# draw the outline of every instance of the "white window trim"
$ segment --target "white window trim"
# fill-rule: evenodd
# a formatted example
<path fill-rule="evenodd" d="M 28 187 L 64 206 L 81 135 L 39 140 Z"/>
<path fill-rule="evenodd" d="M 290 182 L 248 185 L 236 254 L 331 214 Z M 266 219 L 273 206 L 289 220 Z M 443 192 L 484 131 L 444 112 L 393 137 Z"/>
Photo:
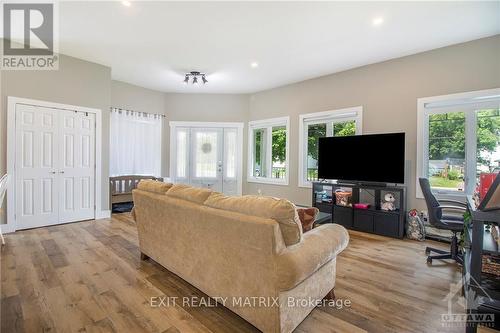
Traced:
<path fill-rule="evenodd" d="M 237 145 L 238 149 L 237 156 L 237 169 L 236 173 L 237 179 L 237 193 L 242 196 L 243 162 L 243 135 L 244 123 L 240 122 L 206 122 L 184 121 L 169 121 L 170 132 L 169 136 L 170 140 L 169 169 L 169 176 L 175 183 L 175 160 L 177 155 L 176 130 L 178 128 L 190 128 L 194 127 L 201 128 L 233 128 L 237 129 Z"/>
<path fill-rule="evenodd" d="M 299 159 L 298 182 L 299 187 L 312 188 L 312 182 L 306 180 L 307 138 L 307 125 L 311 124 L 328 122 L 333 121 L 343 122 L 347 121 L 354 120 L 356 124 L 356 135 L 362 135 L 362 126 L 363 106 L 355 106 L 357 107 L 352 107 L 334 110 L 304 114 L 299 114 Z"/>
<path fill-rule="evenodd" d="M 417 99 L 417 150 L 416 183 L 416 198 L 423 198 L 423 194 L 419 185 L 418 179 L 422 177 L 428 178 L 428 119 L 429 115 L 434 114 L 452 112 L 465 112 L 466 158 L 466 187 L 464 192 L 453 190 L 440 190 L 435 192 L 445 197 L 456 198 L 463 198 L 464 196 L 473 192 L 475 184 L 467 179 L 476 179 L 476 172 L 475 168 L 467 168 L 468 165 L 475 165 L 476 161 L 476 140 L 467 140 L 467 138 L 476 138 L 476 126 L 477 120 L 474 112 L 479 108 L 492 107 L 497 107 L 500 99 L 500 88 L 491 89 L 437 96 L 421 98 Z"/>
<path fill-rule="evenodd" d="M 247 182 L 280 185 L 289 185 L 289 176 L 290 172 L 289 165 L 289 152 L 290 130 L 290 118 L 288 115 L 287 117 L 283 117 L 260 120 L 250 121 L 248 131 L 248 157 L 247 178 Z M 284 179 L 279 179 L 268 177 L 257 177 L 253 176 L 253 151 L 254 153 L 253 141 L 254 129 L 276 127 L 279 126 L 286 126 L 286 155 L 285 166 L 286 174 Z M 272 158 L 267 158 L 268 163 L 272 164 Z M 272 131 L 268 131 L 269 137 L 272 137 Z M 266 149 L 267 154 L 271 154 L 273 152 Z M 271 143 L 272 139 L 267 141 Z M 272 168 L 268 169 L 272 171 Z"/>

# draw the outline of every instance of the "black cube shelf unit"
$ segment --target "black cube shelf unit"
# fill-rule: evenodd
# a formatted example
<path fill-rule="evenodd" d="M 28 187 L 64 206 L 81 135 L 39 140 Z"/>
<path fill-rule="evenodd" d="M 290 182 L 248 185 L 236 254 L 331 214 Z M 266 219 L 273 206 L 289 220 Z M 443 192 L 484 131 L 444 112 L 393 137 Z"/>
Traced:
<path fill-rule="evenodd" d="M 321 182 L 313 182 L 312 190 L 312 205 L 321 211 L 332 214 L 332 222 L 342 225 L 346 228 L 386 236 L 397 238 L 403 238 L 405 230 L 406 212 L 406 187 L 402 186 L 387 186 L 348 184 Z M 336 204 L 335 192 L 341 189 L 352 192 L 352 204 L 357 203 L 370 203 L 370 209 L 358 209 L 348 206 L 341 206 Z M 394 193 L 396 210 L 392 211 L 381 210 L 381 201 L 387 192 Z"/>

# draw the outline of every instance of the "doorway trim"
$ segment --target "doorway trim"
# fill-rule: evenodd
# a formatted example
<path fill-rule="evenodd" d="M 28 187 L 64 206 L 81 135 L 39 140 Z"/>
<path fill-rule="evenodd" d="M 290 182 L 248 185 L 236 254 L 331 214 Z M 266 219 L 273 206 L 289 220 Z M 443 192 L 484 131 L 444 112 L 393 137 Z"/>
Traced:
<path fill-rule="evenodd" d="M 16 185 L 15 152 L 16 143 L 15 138 L 16 131 L 15 124 L 16 104 L 24 104 L 34 106 L 38 106 L 56 109 L 93 113 L 96 115 L 95 160 L 96 165 L 95 168 L 95 219 L 105 218 L 110 217 L 110 210 L 104 210 L 102 206 L 102 197 L 103 193 L 102 178 L 102 110 L 100 109 L 50 102 L 46 101 L 8 96 L 7 105 L 7 172 L 10 176 L 10 183 L 7 192 L 7 224 L 2 225 L 2 232 L 7 233 L 17 231 L 17 224 L 15 212 Z"/>
<path fill-rule="evenodd" d="M 239 195 L 242 195 L 243 166 L 243 136 L 244 122 L 207 122 L 185 121 L 169 121 L 170 130 L 170 134 L 169 138 L 170 142 L 169 167 L 169 176 L 172 180 L 174 178 L 172 173 L 174 169 L 174 159 L 176 155 L 175 134 L 177 127 L 186 127 L 209 128 L 236 128 L 238 135 L 238 145 L 240 148 L 237 155 L 238 164 L 237 173 L 237 191 Z"/>

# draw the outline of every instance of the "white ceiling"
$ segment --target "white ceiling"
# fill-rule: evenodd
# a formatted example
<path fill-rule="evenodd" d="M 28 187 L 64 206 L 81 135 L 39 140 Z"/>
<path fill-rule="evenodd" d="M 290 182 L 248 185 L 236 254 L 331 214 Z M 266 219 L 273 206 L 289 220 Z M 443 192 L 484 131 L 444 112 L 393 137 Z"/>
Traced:
<path fill-rule="evenodd" d="M 133 2 L 128 8 L 120 2 L 60 2 L 60 53 L 111 66 L 114 79 L 161 91 L 174 92 L 251 93 L 344 70 L 500 33 L 500 2 L 246 2 Z M 197 86 L 183 84 L 184 73 L 192 70 L 206 72 L 209 84 Z M 378 26 L 373 26 L 373 20 L 380 17 L 385 21 Z M 251 68 L 250 63 L 257 61 L 259 68 Z"/>

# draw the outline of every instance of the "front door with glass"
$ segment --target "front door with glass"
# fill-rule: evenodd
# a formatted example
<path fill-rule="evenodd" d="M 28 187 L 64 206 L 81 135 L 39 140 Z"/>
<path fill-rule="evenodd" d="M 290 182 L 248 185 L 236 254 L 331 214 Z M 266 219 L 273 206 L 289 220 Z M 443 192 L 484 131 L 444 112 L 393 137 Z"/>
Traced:
<path fill-rule="evenodd" d="M 238 128 L 206 127 L 173 127 L 173 148 L 171 152 L 172 164 L 172 177 L 174 182 L 180 183 L 184 183 L 199 187 L 207 188 L 230 195 L 238 195 L 238 189 L 239 151 L 238 142 L 240 141 L 238 137 L 239 133 Z"/>
<path fill-rule="evenodd" d="M 190 182 L 193 186 L 208 188 L 219 192 L 223 191 L 223 143 L 223 129 L 217 128 L 204 129 L 202 128 L 191 128 L 191 134 L 190 155 L 191 155 L 190 178 Z"/>

